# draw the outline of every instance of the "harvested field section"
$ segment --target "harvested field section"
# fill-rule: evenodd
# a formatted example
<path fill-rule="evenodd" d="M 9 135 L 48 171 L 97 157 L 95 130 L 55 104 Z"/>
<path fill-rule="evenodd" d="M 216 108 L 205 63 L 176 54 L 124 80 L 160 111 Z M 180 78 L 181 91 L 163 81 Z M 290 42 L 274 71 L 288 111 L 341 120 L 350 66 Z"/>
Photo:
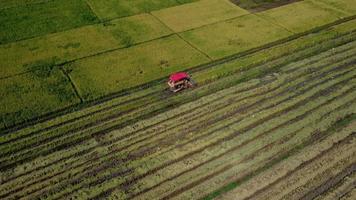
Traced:
<path fill-rule="evenodd" d="M 311 163 L 315 162 L 322 157 L 332 159 L 332 156 L 340 153 L 340 151 L 350 151 L 350 149 L 344 149 L 350 144 L 347 144 L 351 137 L 354 138 L 354 136 L 351 136 L 354 130 L 355 122 L 348 122 L 345 128 L 331 129 L 324 132 L 319 132 L 318 137 L 309 143 L 309 145 L 304 145 L 287 155 L 285 159 L 269 168 L 262 171 L 254 177 L 245 182 L 239 179 L 238 187 L 222 195 L 219 199 L 232 199 L 236 200 L 249 199 L 255 199 L 255 197 L 261 197 L 261 194 L 275 184 L 283 181 L 287 177 L 291 175 L 296 171 L 300 170 Z M 341 121 L 338 121 L 333 127 L 339 125 Z M 338 134 L 331 134 L 336 130 Z M 331 198 L 335 200 L 339 198 Z"/>
<path fill-rule="evenodd" d="M 77 27 L 98 22 L 97 18 L 91 11 L 84 0 L 58 0 L 54 1 L 50 1 L 43 3 L 26 5 L 4 9 L 0 9 L 0 44 L 2 44 L 33 37 L 55 32 L 66 30 Z"/>
<path fill-rule="evenodd" d="M 201 0 L 196 2 L 170 8 L 164 9 L 157 11 L 151 13 L 158 18 L 175 32 L 180 32 L 199 27 L 205 25 L 229 19 L 250 13 L 234 5 L 227 0 Z"/>
<path fill-rule="evenodd" d="M 180 5 L 180 4 L 193 2 L 198 0 L 119 0 L 121 1 L 113 0 L 86 0 L 90 5 L 94 11 L 99 17 L 102 20 L 108 20 L 110 19 L 124 17 L 142 13 L 148 12 L 165 8 Z"/>
<path fill-rule="evenodd" d="M 135 191 L 137 186 L 139 191 L 152 184 L 156 184 L 168 178 L 172 182 L 176 182 L 174 187 L 169 189 L 167 188 L 167 192 L 171 192 L 173 188 L 178 187 L 184 186 L 177 181 L 181 180 L 173 174 L 181 174 L 180 171 L 189 169 L 195 165 L 204 161 L 205 160 L 215 156 L 215 152 L 223 151 L 222 152 L 229 150 L 229 145 L 224 143 L 224 147 L 218 145 L 217 141 L 222 141 L 219 137 L 226 137 L 223 141 L 227 141 L 229 137 L 226 135 L 231 135 L 233 132 L 224 129 L 215 133 L 217 137 L 214 143 L 213 137 L 208 140 L 202 140 L 202 138 L 198 140 L 193 140 L 191 145 L 186 146 L 182 146 L 178 149 L 174 149 L 165 153 L 165 146 L 170 144 L 163 141 L 159 142 L 164 145 L 157 149 L 163 153 L 162 155 L 155 153 L 158 156 L 156 158 L 152 157 L 152 160 L 143 162 L 138 160 L 136 164 L 142 163 L 140 167 L 133 167 L 142 173 L 142 170 L 148 172 L 143 175 L 140 175 L 136 178 L 132 178 L 135 180 L 145 178 L 137 183 L 133 184 L 129 184 L 130 188 L 127 188 L 128 185 L 122 183 L 122 187 L 126 188 L 125 190 L 131 191 Z M 173 186 L 165 181 L 165 183 L 160 185 L 157 189 L 161 191 L 159 192 L 151 191 L 155 196 L 159 194 L 164 194 L 162 190 L 166 187 L 171 187 Z M 107 181 L 97 186 L 99 190 L 109 187 L 116 182 L 115 179 L 112 179 L 113 182 L 107 180 Z M 192 181 L 197 178 L 197 172 L 199 171 L 204 174 L 205 170 L 202 171 L 197 169 L 194 174 L 194 179 L 192 180 L 193 176 L 188 176 L 182 180 L 187 180 Z M 208 149 L 203 152 L 200 150 L 198 151 L 194 148 L 202 149 L 206 145 L 214 149 L 208 150 Z M 237 138 L 229 142 L 232 144 L 237 141 L 243 142 L 242 138 Z M 93 190 L 95 188 L 91 187 L 84 191 L 83 190 L 83 194 Z M 175 159 L 171 162 L 167 162 L 166 159 Z M 155 165 L 160 166 L 157 170 L 154 167 Z M 189 142 L 191 136 L 185 139 Z M 130 162 L 129 166 L 134 164 L 135 162 Z M 148 193 L 143 193 L 142 195 L 146 196 Z M 251 144 L 250 148 L 256 146 Z M 221 125 L 226 124 L 221 122 L 219 124 Z M 230 155 L 225 158 L 232 158 Z M 211 168 L 207 168 L 207 171 L 210 171 Z M 129 156 L 130 160 L 134 158 Z M 166 161 L 162 164 L 159 164 L 163 161 Z M 181 157 L 183 160 L 177 159 Z M 153 168 L 153 170 L 149 170 L 149 168 Z M 172 177 L 173 175 L 174 179 L 168 177 Z M 183 143 L 184 141 L 178 141 Z M 213 143 L 210 146 L 209 143 Z M 214 154 L 210 153 L 214 151 Z M 133 157 L 136 154 L 132 154 Z M 200 195 L 197 192 L 196 195 Z M 214 168 L 213 164 L 211 167 Z M 127 182 L 132 182 L 128 180 Z M 195 135 L 197 134 L 197 130 Z M 205 138 L 209 139 L 209 137 Z M 150 184 L 146 186 L 146 184 Z M 147 180 L 148 182 L 144 181 Z"/>
<path fill-rule="evenodd" d="M 304 0 L 304 1 L 299 2 L 273 9 L 258 13 L 257 15 L 263 18 L 281 26 L 295 33 L 299 33 L 304 32 L 317 27 L 330 23 L 339 19 L 348 16 L 344 13 L 324 7 L 321 7 L 317 4 L 313 3 L 313 1 Z"/>
<path fill-rule="evenodd" d="M 228 123 L 220 122 L 220 124 L 234 124 L 228 128 L 216 132 L 216 139 L 209 142 L 202 139 L 192 142 L 192 144 L 186 146 L 182 146 L 164 159 L 157 157 L 157 160 L 163 160 L 185 154 L 184 150 L 189 148 L 192 153 L 186 152 L 189 156 L 182 156 L 182 162 L 175 160 L 171 163 L 164 165 L 166 167 L 157 171 L 153 170 L 154 174 L 145 176 L 143 180 L 135 184 L 140 190 L 147 185 L 152 184 L 153 180 L 161 181 L 166 180 L 152 191 L 149 194 L 156 196 L 161 193 L 162 197 L 171 198 L 178 195 L 182 199 L 191 198 L 195 199 L 204 194 L 215 188 L 214 184 L 218 185 L 222 184 L 221 180 L 226 180 L 227 177 L 240 171 L 243 172 L 254 165 L 244 165 L 244 159 L 249 158 L 249 153 L 257 150 L 270 142 L 273 144 L 277 140 L 282 138 L 282 141 L 289 140 L 288 134 L 293 133 L 293 129 L 299 130 L 301 124 L 310 123 L 311 118 L 317 116 L 321 116 L 325 113 L 329 110 L 325 108 L 321 113 L 315 112 L 314 115 L 308 116 L 308 120 L 294 124 L 276 130 L 272 127 L 280 127 L 277 121 L 282 124 L 289 120 L 293 119 L 294 113 L 290 113 L 290 116 L 282 115 L 266 122 L 249 130 L 252 125 L 257 124 L 257 121 L 269 116 L 262 114 L 261 119 L 252 119 L 257 117 L 247 116 L 240 122 L 236 119 L 235 125 L 233 122 Z M 278 143 L 272 146 L 276 154 L 279 148 L 293 147 L 292 139 L 289 144 L 284 145 Z M 302 131 L 296 139 L 304 141 Z M 254 155 L 251 162 L 255 163 L 259 161 Z M 274 113 L 267 109 L 265 113 L 269 113 L 275 117 Z M 301 108 L 299 112 L 293 111 L 300 115 L 304 112 Z M 350 101 L 353 97 L 349 95 L 348 100 L 346 102 Z M 141 197 L 147 196 L 147 193 L 143 193 Z M 262 133 L 267 133 L 262 136 L 257 136 Z M 214 180 L 205 181 L 207 179 L 212 179 L 214 176 Z M 310 134 L 309 130 L 304 134 Z M 198 188 L 191 188 L 196 185 Z M 151 161 L 147 163 L 157 163 Z M 219 173 L 224 173 L 219 177 Z M 208 174 L 214 174 L 213 177 Z M 223 171 L 218 170 L 223 168 Z M 186 191 L 191 189 L 191 192 Z M 178 190 L 175 192 L 171 191 Z"/>
<path fill-rule="evenodd" d="M 115 51 L 108 53 L 80 60 L 65 66 L 65 69 L 70 71 L 70 75 L 78 87 L 83 98 L 87 100 L 98 98 L 105 95 L 142 84 L 146 82 L 152 81 L 160 77 L 166 76 L 170 73 L 179 70 L 183 70 L 193 66 L 205 63 L 209 61 L 207 57 L 200 53 L 176 36 L 171 36 L 165 38 L 146 43 L 129 48 Z"/>
<path fill-rule="evenodd" d="M 48 71 L 38 70 L 34 72 L 12 77 L 7 79 L 0 79 L 0 93 L 1 97 L 7 97 L 5 98 L 0 98 L 1 109 L 0 113 L 1 122 L 7 126 L 11 126 L 15 123 L 28 120 L 35 116 L 39 116 L 49 112 L 52 112 L 58 109 L 64 108 L 74 104 L 79 103 L 79 100 L 75 94 L 69 81 L 59 69 L 52 69 Z"/>
<path fill-rule="evenodd" d="M 318 191 L 318 187 L 328 187 L 327 183 L 331 179 L 341 179 L 356 170 L 355 165 L 356 160 L 355 151 L 355 142 L 356 138 L 353 133 L 350 139 L 341 145 L 336 146 L 342 149 L 335 149 L 336 151 L 331 150 L 331 151 L 312 160 L 301 166 L 285 177 L 272 185 L 264 191 L 250 199 L 260 199 L 261 197 L 265 199 L 292 199 L 290 200 L 299 199 L 314 199 Z"/>
<path fill-rule="evenodd" d="M 182 37 L 214 59 L 222 58 L 227 56 L 245 51 L 249 49 L 264 45 L 287 37 L 291 35 L 291 33 L 278 26 L 274 25 L 263 19 L 254 15 L 245 15 L 232 20 L 222 22 L 215 24 L 209 25 L 199 28 L 193 30 L 180 33 Z"/>
<path fill-rule="evenodd" d="M 0 45 L 0 60 L 1 65 L 0 72 L 0 78 L 9 76 L 33 70 L 44 65 L 53 66 L 77 59 L 94 55 L 115 49 L 130 46 L 142 42 L 162 37 L 171 33 L 166 27 L 153 17 L 147 14 L 137 15 L 138 16 L 129 17 L 111 21 L 106 23 L 87 26 L 82 27 L 63 32 L 57 33 L 4 45 Z"/>
<path fill-rule="evenodd" d="M 354 189 L 356 188 L 356 175 L 355 171 L 351 173 L 351 175 L 345 177 L 332 188 L 330 190 L 323 193 L 316 197 L 315 200 L 329 200 L 340 199 L 344 196 L 345 196 Z"/>

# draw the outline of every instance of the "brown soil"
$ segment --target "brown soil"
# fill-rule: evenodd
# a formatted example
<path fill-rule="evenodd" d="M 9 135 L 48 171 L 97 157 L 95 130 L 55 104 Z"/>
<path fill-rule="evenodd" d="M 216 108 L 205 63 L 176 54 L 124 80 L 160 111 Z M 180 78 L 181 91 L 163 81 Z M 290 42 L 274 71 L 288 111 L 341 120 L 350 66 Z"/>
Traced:
<path fill-rule="evenodd" d="M 260 0 L 243 0 L 245 1 L 237 0 L 229 0 L 233 3 L 251 12 L 256 13 L 254 12 L 259 12 L 274 8 L 286 5 L 292 3 L 300 1 L 303 1 L 301 0 L 275 0 L 271 2 L 272 1 Z M 249 1 L 251 2 L 251 5 L 247 4 L 249 3 L 243 3 L 246 2 Z"/>

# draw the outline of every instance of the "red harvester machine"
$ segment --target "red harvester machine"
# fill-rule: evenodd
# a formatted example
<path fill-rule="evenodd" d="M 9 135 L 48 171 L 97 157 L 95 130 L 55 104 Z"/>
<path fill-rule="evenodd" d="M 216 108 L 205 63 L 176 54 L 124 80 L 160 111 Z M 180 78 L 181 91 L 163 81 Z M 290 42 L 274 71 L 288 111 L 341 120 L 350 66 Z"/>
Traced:
<path fill-rule="evenodd" d="M 189 75 L 185 72 L 178 72 L 171 75 L 170 75 L 168 83 L 169 86 L 171 91 L 175 93 L 176 92 L 181 91 L 181 90 L 189 88 L 194 87 L 194 83 Z"/>

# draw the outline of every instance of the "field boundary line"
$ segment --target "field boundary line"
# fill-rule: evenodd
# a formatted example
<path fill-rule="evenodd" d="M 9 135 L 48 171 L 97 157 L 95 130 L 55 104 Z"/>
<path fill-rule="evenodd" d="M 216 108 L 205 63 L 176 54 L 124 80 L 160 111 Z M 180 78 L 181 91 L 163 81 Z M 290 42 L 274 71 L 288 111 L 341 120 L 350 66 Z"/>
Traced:
<path fill-rule="evenodd" d="M 98 24 L 102 24 L 103 22 L 103 21 L 95 11 L 92 6 L 89 2 L 88 0 L 84 0 L 84 2 L 92 13 L 94 14 L 99 21 L 99 23 L 90 24 L 93 25 Z M 81 27 L 87 26 L 85 25 Z M 91 25 L 86 25 L 89 26 Z"/>
<path fill-rule="evenodd" d="M 63 67 L 62 66 L 58 68 L 60 69 L 60 70 L 63 74 L 68 80 L 69 81 L 72 88 L 75 94 L 80 101 L 80 103 L 83 103 L 84 101 L 80 94 L 80 93 L 77 87 L 69 74 L 65 71 Z"/>
<path fill-rule="evenodd" d="M 147 14 L 151 15 L 152 12 L 168 8 L 170 8 L 187 4 L 193 3 L 195 2 L 185 3 L 179 4 L 174 6 L 162 8 L 157 10 L 157 9 L 147 12 L 138 13 L 125 16 L 111 18 L 107 19 L 103 19 L 100 17 L 98 15 L 87 0 L 84 0 L 90 9 L 90 10 L 95 16 L 99 21 L 94 23 L 88 24 L 82 26 L 74 27 L 68 29 L 55 32 L 47 33 L 47 34 L 29 37 L 5 43 L 0 44 L 0 46 L 14 43 L 27 40 L 32 39 L 38 38 L 53 34 L 60 33 L 88 26 L 98 25 L 116 20 L 123 19 L 128 17 L 132 17 L 138 15 Z M 239 17 L 240 17 L 252 14 L 253 13 L 247 13 L 242 15 L 211 23 L 192 28 L 181 32 L 183 32 L 196 29 L 202 27 L 215 24 L 217 23 L 235 19 Z M 22 6 L 24 6 L 36 4 L 42 4 L 50 2 L 56 0 L 48 0 L 43 2 L 31 3 L 23 4 Z M 21 4 L 20 6 L 13 6 L 2 8 L 0 8 L 0 10 L 3 10 L 11 8 L 21 7 Z M 173 33 L 178 33 L 174 31 L 173 31 Z"/>
<path fill-rule="evenodd" d="M 100 97 L 95 100 L 88 101 L 82 104 L 78 104 L 74 105 L 49 113 L 33 118 L 17 124 L 13 126 L 7 127 L 3 129 L 0 129 L 0 133 L 2 130 L 5 133 L 13 132 L 37 123 L 44 122 L 62 115 L 68 114 L 79 110 L 82 108 L 95 105 L 126 95 L 130 92 L 144 88 L 149 87 L 147 86 L 157 85 L 163 82 L 166 78 L 160 78 L 141 85 L 126 89 L 113 93 Z M 274 42 L 255 48 L 242 52 L 213 61 L 209 63 L 201 64 L 187 70 L 193 72 L 201 71 L 201 70 L 209 68 L 228 62 L 230 62 L 244 56 L 266 49 L 297 39 L 300 37 L 315 33 L 340 24 L 356 19 L 356 15 L 350 17 L 341 19 L 335 22 L 311 30 L 306 32 L 293 35 L 284 39 Z M 162 37 L 168 37 L 174 34 L 172 34 Z M 346 33 L 341 35 L 347 35 L 351 33 Z M 351 32 L 356 32 L 356 29 Z"/>
<path fill-rule="evenodd" d="M 262 19 L 262 20 L 274 25 L 283 29 L 290 33 L 292 33 L 292 35 L 294 35 L 298 34 L 298 33 L 291 30 L 290 30 L 286 27 L 281 24 L 274 22 L 268 17 L 267 16 L 265 17 L 260 16 L 255 13 L 252 14 L 260 19 Z"/>
<path fill-rule="evenodd" d="M 352 13 L 347 11 L 342 10 L 331 5 L 322 1 L 318 1 L 312 0 L 314 1 L 308 1 L 315 6 L 320 8 L 323 9 L 327 9 L 334 12 L 343 14 L 348 15 L 352 15 Z M 319 4 L 321 4 L 325 7 L 323 7 Z"/>
<path fill-rule="evenodd" d="M 192 44 L 188 41 L 181 37 L 180 32 L 176 32 L 172 29 L 160 19 L 157 16 L 153 15 L 150 11 L 149 15 L 150 15 L 158 21 L 167 28 L 171 31 L 172 31 L 173 35 L 176 35 L 177 36 L 186 43 L 194 49 L 199 52 L 206 57 L 211 61 L 214 61 L 214 59 L 212 58 L 206 53 L 201 50 L 197 47 Z"/>
<path fill-rule="evenodd" d="M 63 66 L 65 65 L 88 58 L 97 56 L 119 50 L 127 49 L 131 47 L 133 47 L 151 42 L 157 40 L 167 38 L 171 36 L 175 35 L 175 33 L 169 33 L 171 34 L 164 35 L 160 37 L 156 38 L 141 42 L 136 43 L 133 45 L 129 46 L 125 46 L 117 47 L 109 49 L 89 55 L 84 56 L 79 58 L 72 59 L 56 64 L 50 66 L 57 67 Z M 0 77 L 0 80 L 11 78 L 35 71 L 39 70 L 41 69 L 32 69 L 34 70 L 29 70 L 15 74 L 3 77 Z"/>

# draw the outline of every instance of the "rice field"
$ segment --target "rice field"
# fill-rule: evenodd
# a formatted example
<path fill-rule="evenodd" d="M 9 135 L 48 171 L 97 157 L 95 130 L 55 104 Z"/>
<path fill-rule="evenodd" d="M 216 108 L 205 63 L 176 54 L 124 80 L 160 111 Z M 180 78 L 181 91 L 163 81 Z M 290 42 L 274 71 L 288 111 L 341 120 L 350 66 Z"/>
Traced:
<path fill-rule="evenodd" d="M 348 200 L 355 199 L 356 137 L 356 20 L 352 1 L 312 0 L 300 1 L 268 9 L 265 3 L 259 10 L 257 0 L 252 10 L 246 10 L 226 0 L 171 0 L 110 1 L 82 0 L 66 5 L 64 1 L 19 0 L 0 2 L 0 14 L 21 9 L 43 8 L 57 3 L 63 6 L 84 5 L 96 20 L 58 29 L 36 29 L 37 34 L 21 32 L 17 39 L 6 39 L 5 28 L 0 33 L 0 65 L 0 199 L 205 199 L 257 200 L 262 199 L 333 199 Z M 188 71 L 198 86 L 173 95 L 166 86 L 166 76 L 176 71 Z M 190 23 L 180 23 L 191 19 Z M 302 11 L 305 15 L 296 15 Z"/>

